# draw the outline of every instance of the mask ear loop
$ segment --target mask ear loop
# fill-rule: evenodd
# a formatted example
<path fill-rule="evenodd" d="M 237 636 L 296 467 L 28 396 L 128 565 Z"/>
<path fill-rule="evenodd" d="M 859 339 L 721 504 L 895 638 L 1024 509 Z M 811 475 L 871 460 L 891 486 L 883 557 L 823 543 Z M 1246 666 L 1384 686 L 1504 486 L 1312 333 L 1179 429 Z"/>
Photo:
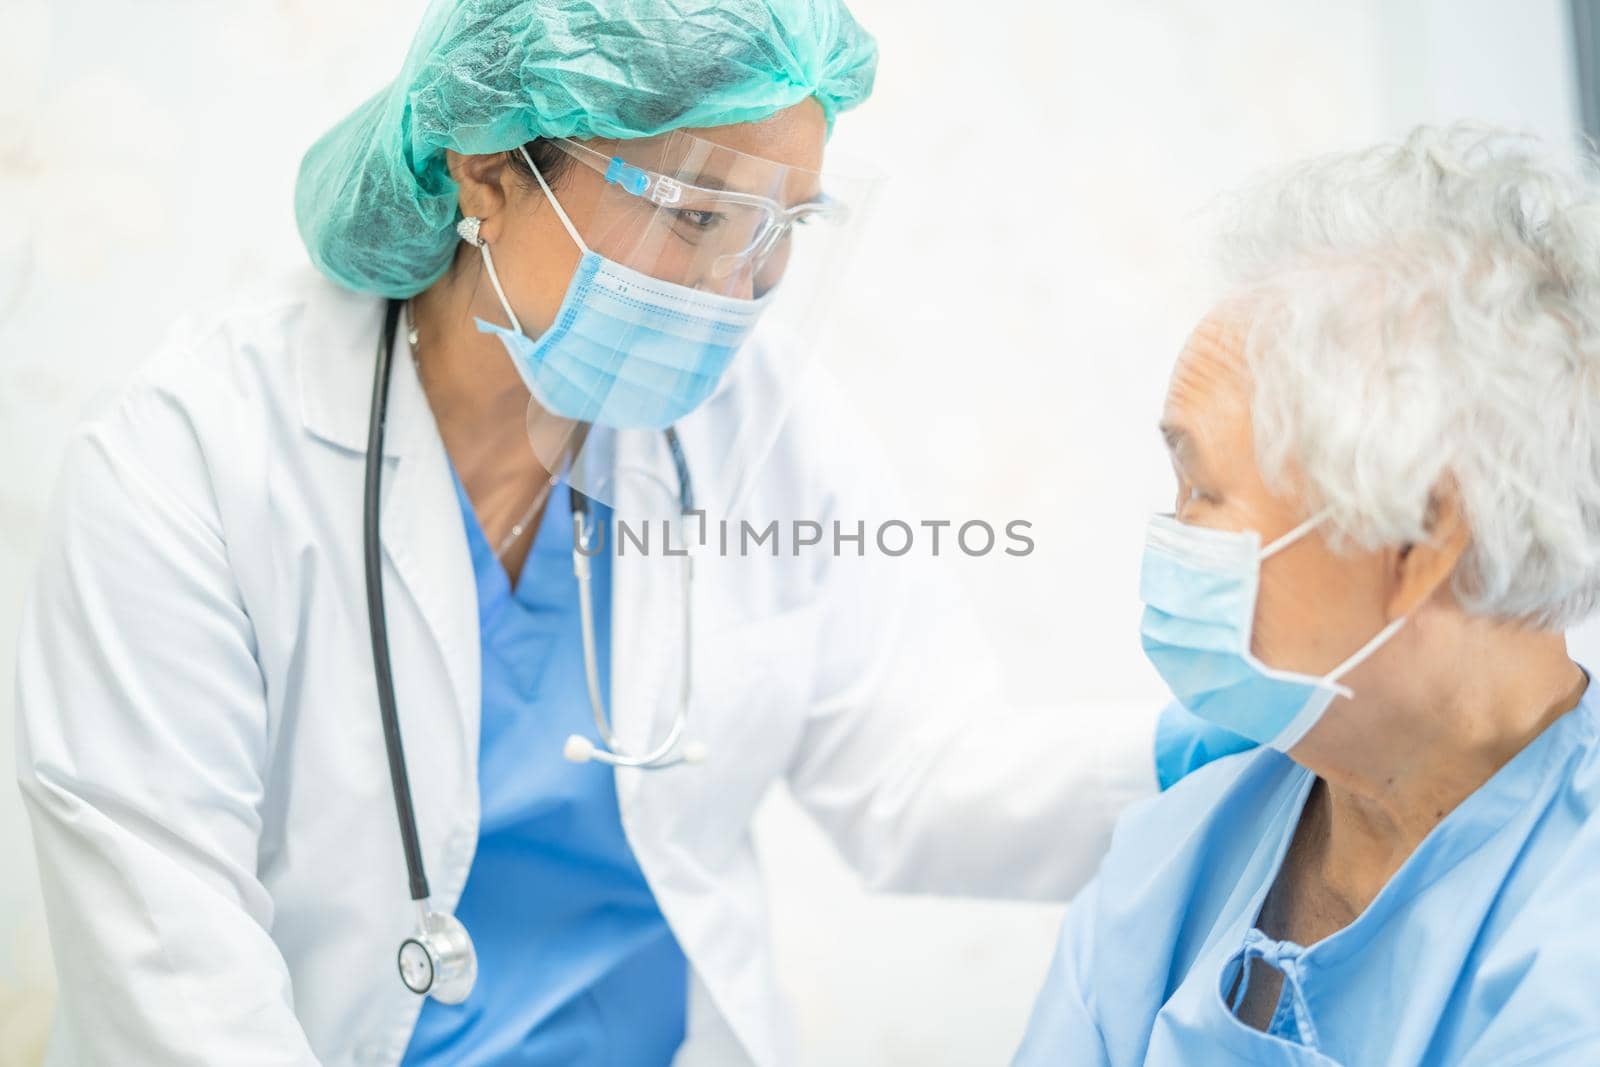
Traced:
<path fill-rule="evenodd" d="M 478 249 L 496 294 L 513 330 L 521 334 L 522 327 L 507 298 L 493 261 L 487 242 L 479 234 L 480 218 L 473 216 L 466 216 L 458 222 L 456 229 L 460 238 Z"/>
<path fill-rule="evenodd" d="M 524 145 L 519 145 L 518 150 L 528 165 L 545 196 L 562 224 L 579 249 L 586 255 L 591 251 L 586 244 L 555 196 L 538 167 L 533 162 Z"/>
<path fill-rule="evenodd" d="M 1339 679 L 1348 674 L 1381 648 L 1409 620 L 1409 612 L 1393 620 L 1381 630 L 1366 644 L 1340 666 L 1326 676 L 1327 682 L 1337 685 Z M 1345 686 L 1338 686 L 1347 698 L 1350 692 Z"/>
<path fill-rule="evenodd" d="M 1264 561 L 1301 539 L 1313 529 L 1325 520 L 1329 512 L 1326 508 L 1312 516 L 1262 549 L 1259 556 L 1260 560 Z"/>
<path fill-rule="evenodd" d="M 1338 684 L 1338 680 L 1360 665 L 1383 646 L 1405 624 L 1409 617 L 1409 612 L 1391 621 L 1355 653 L 1323 678 L 1343 696 L 1348 699 L 1352 694 L 1348 688 Z M 1288 547 L 1303 537 L 1327 518 L 1330 509 L 1324 508 L 1287 533 L 1276 539 L 1260 552 L 1260 559 L 1264 560 Z"/>
<path fill-rule="evenodd" d="M 474 217 L 466 217 L 457 226 L 457 231 L 461 238 L 478 248 L 493 288 L 513 330 L 519 333 L 524 332 L 516 315 L 510 304 L 500 280 L 487 242 L 478 235 L 479 220 Z M 518 149 L 529 166 L 541 189 L 568 233 L 582 252 L 586 254 L 590 251 L 553 193 L 539 169 L 533 162 L 523 145 L 519 145 Z"/>

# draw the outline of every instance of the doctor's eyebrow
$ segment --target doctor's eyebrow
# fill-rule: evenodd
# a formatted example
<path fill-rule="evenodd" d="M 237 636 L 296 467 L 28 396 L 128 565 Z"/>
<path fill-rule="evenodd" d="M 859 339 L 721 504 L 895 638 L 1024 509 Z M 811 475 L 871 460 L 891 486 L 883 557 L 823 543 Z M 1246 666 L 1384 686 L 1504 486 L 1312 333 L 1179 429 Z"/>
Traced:
<path fill-rule="evenodd" d="M 1185 455 L 1192 451 L 1193 443 L 1192 437 L 1186 429 L 1173 423 L 1162 421 L 1157 427 L 1163 438 L 1169 451 L 1175 456 Z"/>

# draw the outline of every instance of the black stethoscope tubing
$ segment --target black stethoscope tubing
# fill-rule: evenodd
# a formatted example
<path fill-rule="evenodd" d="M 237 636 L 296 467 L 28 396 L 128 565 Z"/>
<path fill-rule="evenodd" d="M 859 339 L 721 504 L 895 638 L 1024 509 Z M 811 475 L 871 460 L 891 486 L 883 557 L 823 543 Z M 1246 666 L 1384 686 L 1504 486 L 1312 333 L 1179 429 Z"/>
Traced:
<path fill-rule="evenodd" d="M 363 497 L 363 542 L 367 608 L 375 674 L 388 763 L 413 901 L 425 901 L 430 894 L 422 858 L 398 719 L 383 598 L 379 520 L 383 443 L 393 348 L 402 302 L 391 298 L 388 302 L 377 356 L 370 410 Z"/>
<path fill-rule="evenodd" d="M 403 300 L 388 299 L 377 353 L 370 408 L 363 495 L 363 548 L 367 610 L 375 676 L 387 758 L 412 900 L 426 901 L 430 894 L 422 855 L 399 724 L 383 596 L 381 546 L 379 522 L 381 499 L 382 454 L 393 354 Z M 679 485 L 680 508 L 685 515 L 694 512 L 694 500 L 687 462 L 674 428 L 664 430 Z M 586 495 L 569 485 L 573 516 L 586 522 L 592 512 Z"/>

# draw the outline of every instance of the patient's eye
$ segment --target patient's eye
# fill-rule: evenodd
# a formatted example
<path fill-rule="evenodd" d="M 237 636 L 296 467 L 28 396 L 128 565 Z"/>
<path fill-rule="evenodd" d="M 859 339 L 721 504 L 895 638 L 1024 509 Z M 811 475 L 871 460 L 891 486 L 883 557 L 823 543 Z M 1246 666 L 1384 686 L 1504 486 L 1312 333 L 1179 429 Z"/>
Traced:
<path fill-rule="evenodd" d="M 1219 496 L 1187 481 L 1180 477 L 1175 502 L 1175 515 L 1181 519 L 1186 513 L 1192 514 L 1201 509 L 1218 506 L 1221 502 Z"/>
<path fill-rule="evenodd" d="M 1174 427 L 1163 425 L 1162 431 L 1168 445 L 1169 457 L 1177 487 L 1174 514 L 1181 519 L 1186 512 L 1192 512 L 1200 508 L 1221 506 L 1221 496 L 1210 483 L 1210 475 L 1195 453 L 1193 440 L 1187 432 Z"/>

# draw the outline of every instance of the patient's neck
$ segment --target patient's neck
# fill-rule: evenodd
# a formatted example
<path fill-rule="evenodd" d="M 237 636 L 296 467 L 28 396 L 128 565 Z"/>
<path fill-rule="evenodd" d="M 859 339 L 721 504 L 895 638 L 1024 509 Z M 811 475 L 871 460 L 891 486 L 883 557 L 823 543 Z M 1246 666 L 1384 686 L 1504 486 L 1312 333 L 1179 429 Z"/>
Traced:
<path fill-rule="evenodd" d="M 1576 705 L 1588 683 L 1583 671 L 1567 656 L 1564 636 L 1449 613 L 1433 615 L 1369 664 L 1372 669 L 1349 679 L 1355 699 L 1338 702 L 1291 756 L 1322 779 L 1309 802 L 1294 844 L 1300 873 L 1320 883 L 1327 902 L 1354 919 L 1437 824 L 1557 718 Z"/>

